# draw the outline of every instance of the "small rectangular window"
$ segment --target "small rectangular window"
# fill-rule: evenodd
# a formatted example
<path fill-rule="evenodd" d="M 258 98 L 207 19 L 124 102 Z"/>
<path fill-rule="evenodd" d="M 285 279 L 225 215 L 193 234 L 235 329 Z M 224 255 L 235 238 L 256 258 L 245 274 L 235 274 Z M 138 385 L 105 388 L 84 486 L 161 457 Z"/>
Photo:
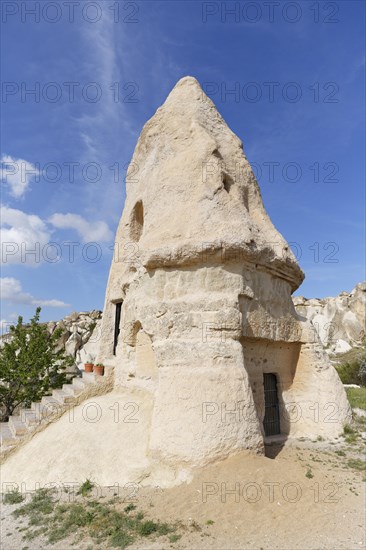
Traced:
<path fill-rule="evenodd" d="M 118 339 L 120 331 L 121 310 L 122 306 L 122 302 L 119 302 L 114 305 L 116 306 L 115 313 L 115 317 L 114 336 L 113 351 L 113 355 L 116 355 L 116 350 L 118 342 Z"/>

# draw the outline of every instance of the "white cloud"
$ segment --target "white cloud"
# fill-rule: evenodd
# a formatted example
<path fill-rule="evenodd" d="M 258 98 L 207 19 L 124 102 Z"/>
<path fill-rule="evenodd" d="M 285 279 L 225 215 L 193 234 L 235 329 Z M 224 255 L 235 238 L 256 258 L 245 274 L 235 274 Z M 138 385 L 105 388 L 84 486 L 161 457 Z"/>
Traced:
<path fill-rule="evenodd" d="M 47 246 L 51 241 L 51 235 L 54 230 L 38 216 L 26 213 L 20 210 L 2 206 L 0 210 L 1 224 L 1 257 L 3 265 L 21 264 L 34 266 L 43 263 L 47 258 Z M 113 240 L 113 234 L 106 223 L 102 221 L 89 222 L 79 215 L 70 213 L 66 214 L 55 213 L 47 222 L 59 229 L 72 229 L 77 232 L 82 242 L 107 242 Z"/>
<path fill-rule="evenodd" d="M 11 264 L 39 264 L 42 259 L 41 249 L 50 239 L 50 231 L 42 220 L 37 216 L 24 213 L 23 211 L 2 206 L 0 210 L 1 220 L 2 261 L 4 265 Z M 36 254 L 29 253 L 36 250 Z"/>
<path fill-rule="evenodd" d="M 31 181 L 34 180 L 39 181 L 40 172 L 33 164 L 23 159 L 16 159 L 8 155 L 3 155 L 0 162 L 2 164 L 0 173 L 2 183 L 3 183 L 10 188 L 10 194 L 16 198 L 20 198 L 26 191 Z"/>
<path fill-rule="evenodd" d="M 55 227 L 61 229 L 75 229 L 84 243 L 94 241 L 98 242 L 100 241 L 105 242 L 113 239 L 113 235 L 106 223 L 101 221 L 89 222 L 85 220 L 82 216 L 75 214 L 68 213 L 68 214 L 55 213 L 48 221 Z"/>
<path fill-rule="evenodd" d="M 0 291 L 2 299 L 9 302 L 19 304 L 33 305 L 37 306 L 58 307 L 68 307 L 69 305 L 62 301 L 56 299 L 46 300 L 39 299 L 34 297 L 30 293 L 23 292 L 22 287 L 20 281 L 14 278 L 10 277 L 0 278 Z"/>

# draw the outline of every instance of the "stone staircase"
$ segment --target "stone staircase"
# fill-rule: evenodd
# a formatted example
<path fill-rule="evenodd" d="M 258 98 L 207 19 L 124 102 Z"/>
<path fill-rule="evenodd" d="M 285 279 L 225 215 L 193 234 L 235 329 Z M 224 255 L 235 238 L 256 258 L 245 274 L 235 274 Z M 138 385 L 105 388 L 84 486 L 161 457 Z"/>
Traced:
<path fill-rule="evenodd" d="M 31 407 L 20 409 L 17 414 L 10 417 L 8 422 L 4 422 L 0 423 L 0 463 L 10 454 L 32 438 L 37 433 L 45 429 L 48 425 L 56 420 L 73 407 L 78 405 L 85 400 L 92 397 L 105 394 L 113 389 L 113 367 L 105 367 L 105 372 L 104 376 L 99 376 L 92 373 L 87 373 L 83 372 L 82 377 L 77 377 L 73 379 L 71 383 L 64 384 L 62 389 L 54 389 L 51 395 L 43 397 L 40 402 L 32 403 Z"/>

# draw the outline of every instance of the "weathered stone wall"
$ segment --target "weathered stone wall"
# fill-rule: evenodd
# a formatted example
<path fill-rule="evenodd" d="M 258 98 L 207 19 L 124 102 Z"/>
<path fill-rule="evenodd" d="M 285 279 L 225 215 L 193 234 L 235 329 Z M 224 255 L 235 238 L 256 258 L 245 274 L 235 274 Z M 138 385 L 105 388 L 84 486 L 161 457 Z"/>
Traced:
<path fill-rule="evenodd" d="M 144 275 L 130 287 L 123 303 L 121 330 L 114 363 L 117 386 L 150 390 L 154 397 L 154 407 L 151 422 L 151 431 L 148 451 L 151 456 L 162 459 L 200 464 L 226 455 L 233 449 L 253 448 L 263 452 L 263 444 L 246 371 L 243 364 L 243 355 L 239 339 L 241 332 L 241 316 L 238 305 L 238 295 L 242 283 L 238 268 L 235 273 L 221 266 L 206 266 L 201 268 L 187 268 L 179 271 L 171 269 L 157 269 Z M 237 401 L 243 402 L 245 417 L 251 417 L 251 425 L 229 414 L 226 419 L 214 418 L 209 413 L 206 420 L 204 414 L 226 403 L 228 407 Z M 182 420 L 189 429 L 182 432 Z"/>
<path fill-rule="evenodd" d="M 126 290 L 122 307 L 121 330 L 115 357 L 112 356 L 113 338 L 112 322 L 110 326 L 107 360 L 115 364 L 116 387 L 147 390 L 154 396 L 148 450 L 149 455 L 160 460 L 200 464 L 224 456 L 233 451 L 248 448 L 263 453 L 263 429 L 264 407 L 263 372 L 278 374 L 281 411 L 281 431 L 282 435 L 315 437 L 319 435 L 333 436 L 339 433 L 349 413 L 349 406 L 342 386 L 309 321 L 297 313 L 292 303 L 289 284 L 273 275 L 244 264 L 234 263 L 225 265 L 209 265 L 177 269 L 167 268 L 144 271 Z M 331 422 L 327 423 L 327 406 L 332 407 L 332 403 L 340 407 Z M 182 432 L 182 422 L 190 429 Z"/>

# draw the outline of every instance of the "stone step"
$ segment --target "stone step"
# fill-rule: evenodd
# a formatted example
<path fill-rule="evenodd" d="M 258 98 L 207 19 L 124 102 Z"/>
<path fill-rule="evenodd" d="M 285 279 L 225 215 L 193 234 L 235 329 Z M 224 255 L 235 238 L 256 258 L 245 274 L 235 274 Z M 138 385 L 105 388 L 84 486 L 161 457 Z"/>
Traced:
<path fill-rule="evenodd" d="M 39 419 L 36 414 L 34 410 L 30 409 L 21 409 L 19 415 L 21 420 L 26 426 L 30 428 L 38 424 L 39 423 Z"/>
<path fill-rule="evenodd" d="M 28 428 L 25 423 L 21 420 L 20 416 L 16 415 L 17 416 L 10 416 L 8 422 L 9 428 L 12 432 L 14 436 L 20 436 L 24 435 L 28 432 Z"/>
<path fill-rule="evenodd" d="M 7 422 L 1 422 L 0 425 L 0 441 L 1 447 L 10 446 L 15 445 L 17 442 L 19 438 L 15 437 L 13 433 L 9 427 L 9 423 Z"/>
<path fill-rule="evenodd" d="M 43 405 L 50 406 L 55 406 L 55 408 L 56 408 L 60 406 L 60 401 L 51 395 L 52 396 L 43 396 L 40 403 Z"/>
<path fill-rule="evenodd" d="M 87 381 L 82 378 L 74 378 L 72 382 L 72 387 L 75 388 L 83 390 L 90 384 Z"/>
<path fill-rule="evenodd" d="M 76 401 L 75 400 L 75 396 L 63 390 L 59 389 L 55 389 L 52 394 L 52 396 L 62 404 L 71 404 Z"/>
<path fill-rule="evenodd" d="M 36 403 L 34 407 L 34 412 L 36 419 L 38 423 L 43 423 L 48 420 L 46 419 L 51 419 L 57 410 L 63 410 L 62 404 L 58 403 L 58 409 L 55 408 L 57 407 L 52 406 L 48 406 L 40 403 Z"/>
<path fill-rule="evenodd" d="M 53 416 L 54 413 L 62 411 L 66 409 L 66 405 L 62 404 L 58 400 L 51 396 L 47 396 L 42 398 L 41 402 L 32 403 L 31 408 L 35 413 L 38 419 L 43 419 L 47 417 Z"/>
<path fill-rule="evenodd" d="M 82 379 L 89 383 L 95 383 L 99 377 L 95 377 L 97 376 L 92 372 L 93 373 L 87 373 L 83 372 Z"/>
<path fill-rule="evenodd" d="M 81 393 L 83 392 L 84 386 L 82 387 L 77 385 L 73 385 L 72 383 L 68 384 L 64 384 L 62 387 L 62 391 L 66 392 L 66 393 L 75 397 Z"/>
<path fill-rule="evenodd" d="M 83 390 L 85 389 L 92 384 L 96 383 L 95 382 L 94 374 L 92 373 L 87 373 L 87 375 L 85 375 L 81 378 L 74 378 L 72 384 L 73 387 L 81 388 Z M 88 376 L 90 374 L 93 376 Z"/>

